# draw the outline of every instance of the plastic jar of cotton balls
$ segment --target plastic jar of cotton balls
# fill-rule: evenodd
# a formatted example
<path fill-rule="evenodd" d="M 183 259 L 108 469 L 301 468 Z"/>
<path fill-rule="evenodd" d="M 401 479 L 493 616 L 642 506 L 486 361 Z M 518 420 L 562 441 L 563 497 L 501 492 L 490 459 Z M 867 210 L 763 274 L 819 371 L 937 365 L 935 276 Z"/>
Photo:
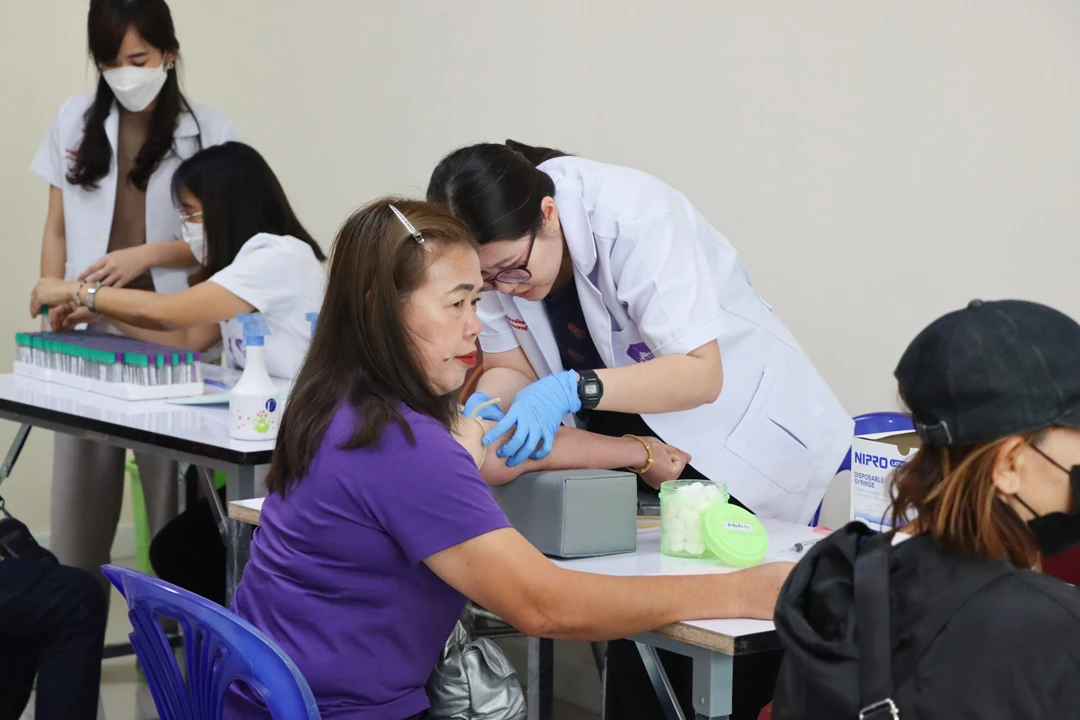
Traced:
<path fill-rule="evenodd" d="M 675 480 L 662 483 L 659 495 L 661 506 L 661 554 L 674 557 L 697 558 L 714 556 L 706 546 L 703 534 L 703 519 L 707 511 L 716 504 L 726 504 L 730 497 L 725 484 L 707 481 L 687 480 Z"/>

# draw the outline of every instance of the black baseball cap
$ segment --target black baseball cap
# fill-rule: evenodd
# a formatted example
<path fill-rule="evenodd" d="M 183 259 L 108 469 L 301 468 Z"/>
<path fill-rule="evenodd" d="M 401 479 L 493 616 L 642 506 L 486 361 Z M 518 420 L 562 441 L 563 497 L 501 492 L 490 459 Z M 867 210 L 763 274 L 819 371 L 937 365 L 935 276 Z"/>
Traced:
<path fill-rule="evenodd" d="M 1080 324 L 1059 311 L 1037 303 L 1013 300 L 986 302 L 975 300 L 962 310 L 947 314 L 922 331 L 907 348 L 894 372 L 924 444 L 936 446 L 957 446 L 977 444 L 1058 425 L 1080 429 Z"/>

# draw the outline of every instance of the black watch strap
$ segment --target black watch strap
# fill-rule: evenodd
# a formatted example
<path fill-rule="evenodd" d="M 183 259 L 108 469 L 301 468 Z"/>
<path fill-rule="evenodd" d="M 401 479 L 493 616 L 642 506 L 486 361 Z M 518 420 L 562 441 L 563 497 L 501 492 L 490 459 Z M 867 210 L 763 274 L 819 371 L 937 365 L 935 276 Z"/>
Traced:
<path fill-rule="evenodd" d="M 590 370 L 578 371 L 579 378 L 578 383 L 578 394 L 581 402 L 582 410 L 590 410 L 596 408 L 600 401 L 603 395 L 603 384 L 595 371 Z"/>

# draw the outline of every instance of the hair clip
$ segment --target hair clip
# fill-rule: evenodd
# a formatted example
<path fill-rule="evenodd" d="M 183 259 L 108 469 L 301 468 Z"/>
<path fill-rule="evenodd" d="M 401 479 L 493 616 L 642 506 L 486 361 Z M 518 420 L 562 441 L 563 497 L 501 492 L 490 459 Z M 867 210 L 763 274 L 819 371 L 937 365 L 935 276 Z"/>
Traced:
<path fill-rule="evenodd" d="M 425 242 L 425 238 L 393 204 L 390 204 L 389 207 L 405 227 L 408 233 L 415 239 L 418 244 L 422 244 Z"/>

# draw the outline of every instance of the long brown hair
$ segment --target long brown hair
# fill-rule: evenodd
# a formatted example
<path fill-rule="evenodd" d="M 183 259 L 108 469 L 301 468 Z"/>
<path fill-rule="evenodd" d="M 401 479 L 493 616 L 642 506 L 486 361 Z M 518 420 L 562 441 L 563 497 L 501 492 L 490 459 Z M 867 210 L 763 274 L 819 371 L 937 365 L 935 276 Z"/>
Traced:
<path fill-rule="evenodd" d="M 403 308 L 410 294 L 422 285 L 429 265 L 447 246 L 476 246 L 470 231 L 442 207 L 424 202 L 384 197 L 349 216 L 338 233 L 332 251 L 328 285 L 313 337 L 283 416 L 266 485 L 269 490 L 284 495 L 290 486 L 306 475 L 335 413 L 345 402 L 355 408 L 363 422 L 342 448 L 361 448 L 377 443 L 388 422 L 398 422 L 411 443 L 415 439 L 401 412 L 402 404 L 449 427 L 458 413 L 456 393 L 435 396 L 427 382 L 403 321 Z M 412 237 L 389 207 L 393 203 L 425 238 L 422 244 Z"/>
<path fill-rule="evenodd" d="M 897 469 L 892 480 L 890 512 L 894 527 L 898 528 L 911 521 L 945 550 L 956 554 L 993 559 L 1008 559 L 1019 568 L 1037 567 L 1040 557 L 1037 543 L 1026 522 L 1011 508 L 998 498 L 992 475 L 998 453 L 1008 437 L 991 442 L 963 447 L 922 447 L 909 463 Z M 1026 441 L 1037 445 L 1047 432 L 1043 430 L 1024 435 Z"/>

